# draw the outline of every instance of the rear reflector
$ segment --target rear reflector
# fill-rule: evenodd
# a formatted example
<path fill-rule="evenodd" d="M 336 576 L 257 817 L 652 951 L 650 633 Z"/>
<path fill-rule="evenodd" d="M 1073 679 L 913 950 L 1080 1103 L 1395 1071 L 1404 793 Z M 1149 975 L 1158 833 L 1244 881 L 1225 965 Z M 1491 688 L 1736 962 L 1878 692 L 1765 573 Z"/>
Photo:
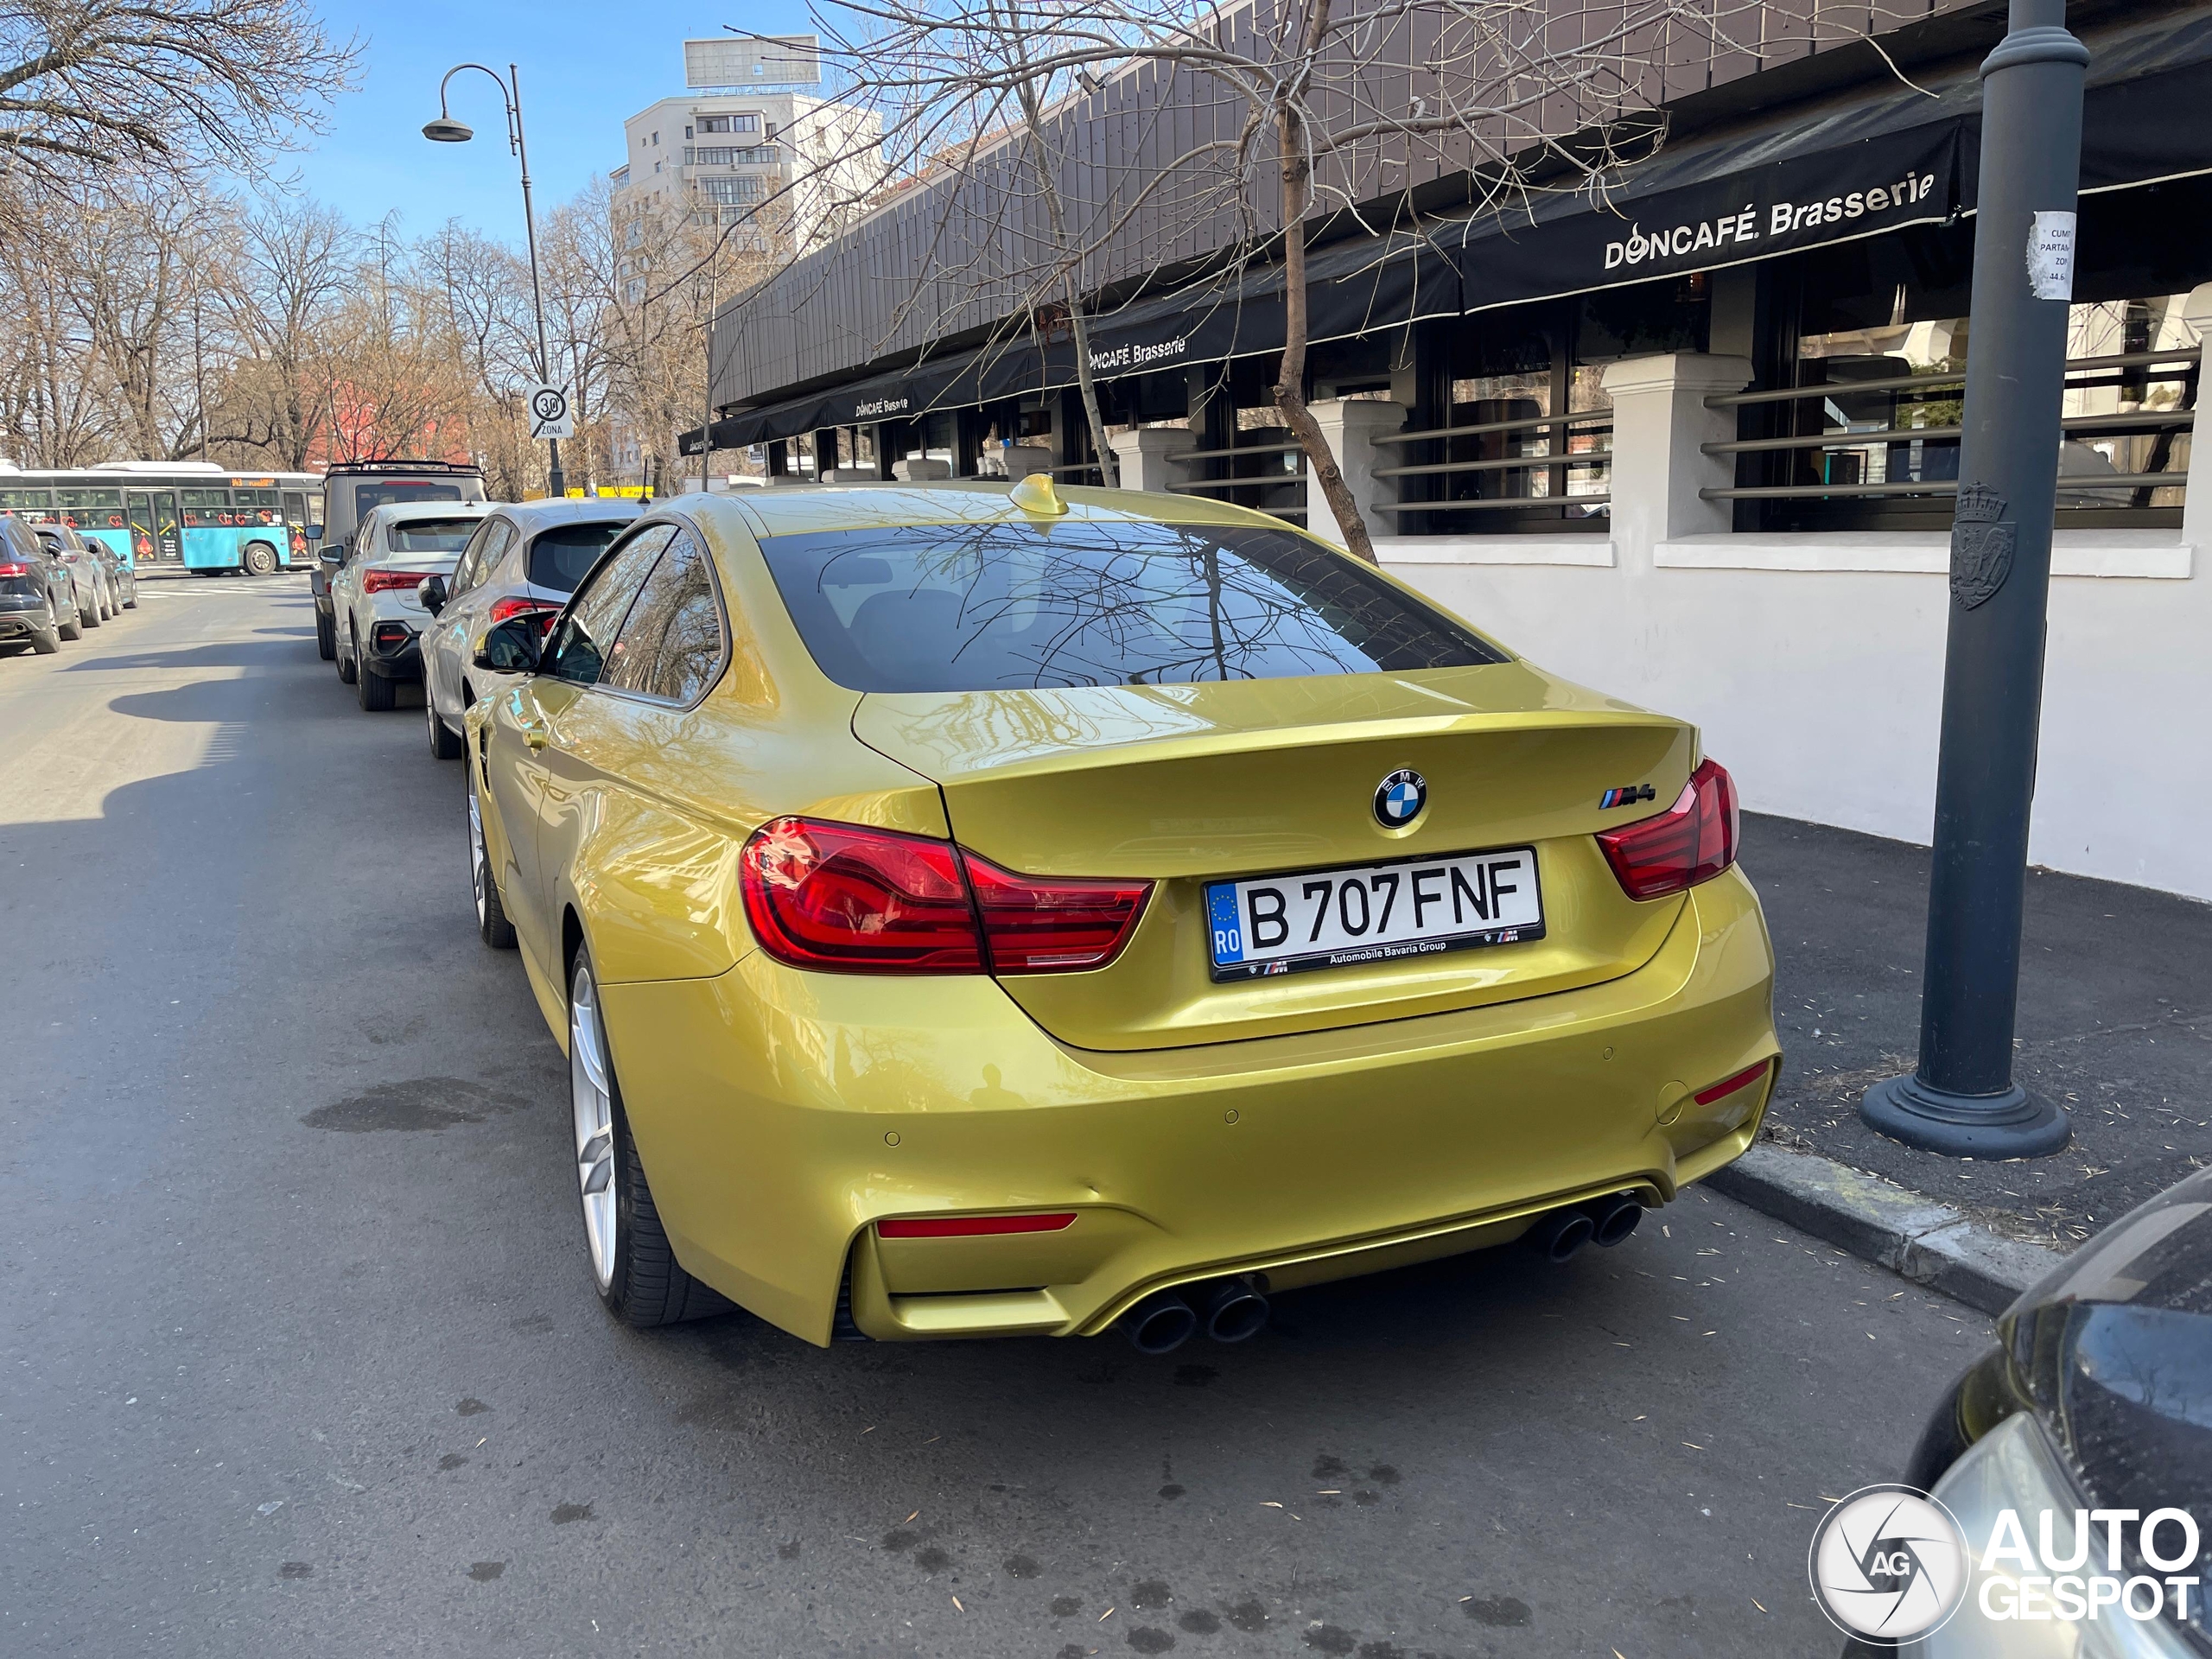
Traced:
<path fill-rule="evenodd" d="M 1700 765 L 1668 812 L 1597 834 L 1596 838 L 1625 893 L 1642 901 L 1679 892 L 1719 875 L 1734 861 L 1739 838 L 1739 817 L 1732 779 L 1716 763 L 1708 760 Z"/>
<path fill-rule="evenodd" d="M 1760 1080 L 1770 1069 L 1772 1062 L 1769 1060 L 1759 1063 L 1721 1082 L 1698 1092 L 1693 1096 L 1698 1105 L 1710 1104 Z"/>
<path fill-rule="evenodd" d="M 402 589 L 411 592 L 418 588 L 435 572 L 399 569 L 372 566 L 364 570 L 362 577 L 363 593 L 369 594 Z"/>
<path fill-rule="evenodd" d="M 876 1224 L 879 1236 L 887 1238 L 920 1238 L 977 1236 L 1050 1232 L 1065 1230 L 1076 1218 L 1073 1211 L 1038 1214 L 975 1216 L 879 1221 Z"/>

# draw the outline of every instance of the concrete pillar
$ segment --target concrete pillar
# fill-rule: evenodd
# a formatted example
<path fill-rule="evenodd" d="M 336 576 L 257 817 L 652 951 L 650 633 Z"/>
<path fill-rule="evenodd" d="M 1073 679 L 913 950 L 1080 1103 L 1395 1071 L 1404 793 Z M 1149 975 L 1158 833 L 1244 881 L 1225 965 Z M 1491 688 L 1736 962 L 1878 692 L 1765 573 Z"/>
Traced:
<path fill-rule="evenodd" d="M 1393 503 L 1398 499 L 1394 480 L 1376 480 L 1374 468 L 1395 464 L 1402 454 L 1402 446 L 1376 447 L 1375 440 L 1402 429 L 1409 410 L 1398 402 L 1371 398 L 1320 400 L 1309 406 L 1372 537 L 1396 534 L 1395 515 L 1373 512 L 1375 502 Z M 1306 486 L 1307 527 L 1312 533 L 1343 545 L 1342 530 L 1309 474 Z"/>
<path fill-rule="evenodd" d="M 1196 436 L 1185 429 L 1163 427 L 1139 429 L 1110 435 L 1109 441 L 1117 459 L 1122 489 L 1166 493 L 1171 484 L 1187 480 L 1188 467 L 1176 464 L 1176 457 L 1197 447 Z"/>
<path fill-rule="evenodd" d="M 1735 475 L 1732 457 L 1704 455 L 1702 443 L 1733 439 L 1738 427 L 1733 410 L 1707 410 L 1703 403 L 1707 395 L 1740 391 L 1751 380 L 1751 363 L 1744 357 L 1674 353 L 1620 360 L 1606 366 L 1602 381 L 1613 405 L 1611 518 L 1619 558 L 1648 568 L 1656 543 L 1689 535 L 1726 532 L 1732 526 L 1731 503 L 1701 499 L 1700 488 L 1730 486 Z"/>
<path fill-rule="evenodd" d="M 2200 429 L 2192 435 L 2188 488 L 2184 496 L 2182 542 L 2192 550 L 2191 575 L 2202 576 L 2207 573 L 2206 558 L 2212 554 L 2212 431 Z M 2183 320 L 2199 334 L 2202 353 L 2212 359 L 2212 283 L 2196 286 L 2183 301 Z M 2202 366 L 2212 369 L 2212 360 Z M 2199 385 L 2205 384 L 2201 372 Z"/>

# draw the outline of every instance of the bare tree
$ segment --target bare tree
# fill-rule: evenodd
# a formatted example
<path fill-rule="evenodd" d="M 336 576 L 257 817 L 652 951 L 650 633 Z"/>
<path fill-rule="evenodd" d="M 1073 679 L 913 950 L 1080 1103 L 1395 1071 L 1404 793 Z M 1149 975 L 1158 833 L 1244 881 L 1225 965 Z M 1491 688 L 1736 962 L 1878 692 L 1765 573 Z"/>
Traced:
<path fill-rule="evenodd" d="M 350 86 L 359 53 L 359 42 L 333 43 L 307 0 L 160 0 L 160 3 L 130 3 L 126 0 L 15 0 L 0 13 L 0 178 L 16 186 L 73 187 L 92 166 L 175 175 L 212 164 L 234 172 L 254 173 L 269 156 L 320 129 L 330 99 Z"/>
<path fill-rule="evenodd" d="M 1304 395 L 1307 350 L 1306 244 L 1316 226 L 1351 218 L 1375 232 L 1413 225 L 1406 194 L 1382 187 L 1420 164 L 1434 175 L 1465 173 L 1474 216 L 1507 213 L 1543 194 L 1599 188 L 1625 162 L 1612 135 L 1652 104 L 1649 68 L 1693 48 L 1701 54 L 1758 50 L 1729 38 L 1732 23 L 1760 16 L 1751 0 L 1620 0 L 1530 6 L 1519 0 L 821 0 L 817 22 L 838 45 L 855 99 L 876 104 L 909 188 L 929 192 L 931 232 L 911 305 L 938 308 L 945 334 L 986 324 L 1000 333 L 1033 315 L 1040 295 L 1104 267 L 1141 214 L 1147 245 L 1182 252 L 1193 289 L 1231 296 L 1259 266 L 1280 270 L 1285 337 L 1273 397 L 1351 551 L 1373 561 L 1368 529 Z M 1187 139 L 1139 165 L 1128 130 L 1156 127 L 1176 108 L 1203 112 Z M 1029 162 L 1027 183 L 1011 188 L 1006 152 L 1018 142 Z M 1111 136 L 1099 132 L 1109 86 L 1121 86 Z M 1090 296 L 1074 295 L 1066 309 L 1079 326 Z M 1656 147 L 1648 124 L 1638 128 L 1643 153 Z"/>

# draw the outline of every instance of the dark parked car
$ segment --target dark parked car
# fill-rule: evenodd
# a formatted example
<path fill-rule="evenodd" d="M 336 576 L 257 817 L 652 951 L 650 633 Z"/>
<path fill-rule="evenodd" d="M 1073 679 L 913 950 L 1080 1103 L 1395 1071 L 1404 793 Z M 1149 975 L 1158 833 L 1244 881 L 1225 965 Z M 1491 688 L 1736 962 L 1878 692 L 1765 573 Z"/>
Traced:
<path fill-rule="evenodd" d="M 79 639 L 81 628 L 74 585 L 67 565 L 51 552 L 29 524 L 13 515 L 0 518 L 0 642 L 12 643 L 28 639 L 36 652 L 48 655 L 58 650 L 60 640 Z"/>
<path fill-rule="evenodd" d="M 64 524 L 38 523 L 34 531 L 50 552 L 69 567 L 82 608 L 85 588 L 91 586 L 93 609 L 85 613 L 85 626 L 92 626 L 118 613 L 119 609 L 136 607 L 135 575 L 129 563 L 105 543 Z"/>
<path fill-rule="evenodd" d="M 2036 1562 L 1983 1560 L 1958 1614 L 1913 1652 L 1928 1659 L 1969 1659 L 2028 1652 L 2130 1659 L 2212 1654 L 2212 1627 L 2202 1592 L 2212 1583 L 2212 1169 L 2193 1175 L 2116 1222 L 2014 1303 L 1998 1321 L 1998 1346 L 1964 1375 L 1928 1423 L 1905 1479 L 1945 1503 L 1976 1558 L 2011 1511 Z M 2082 1575 L 2119 1581 L 2133 1605 L 2123 1613 L 2107 1594 L 2098 1617 L 2095 1586 Z M 2174 1584 L 2190 1579 L 2184 1615 L 2176 1618 Z M 2163 1605 L 2149 1618 L 2154 1590 Z"/>

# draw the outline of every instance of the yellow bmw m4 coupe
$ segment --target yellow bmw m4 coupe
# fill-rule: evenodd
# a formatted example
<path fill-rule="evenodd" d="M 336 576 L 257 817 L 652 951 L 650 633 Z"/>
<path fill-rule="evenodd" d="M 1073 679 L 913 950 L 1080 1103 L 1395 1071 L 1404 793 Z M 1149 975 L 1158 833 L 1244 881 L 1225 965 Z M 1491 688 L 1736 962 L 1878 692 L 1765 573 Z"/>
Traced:
<path fill-rule="evenodd" d="M 1640 1217 L 1751 1144 L 1777 1071 L 1770 944 L 1756 895 L 1738 868 L 1735 790 L 1689 725 L 1562 682 L 1383 575 L 1273 518 L 1197 499 L 1054 486 L 1041 476 L 1015 484 L 796 487 L 669 501 L 611 545 L 548 632 L 525 617 L 491 628 L 474 659 L 502 681 L 468 712 L 469 826 L 480 925 L 488 944 L 517 945 L 545 1019 L 570 1058 L 575 1161 L 588 1264 L 610 1309 L 641 1326 L 741 1306 L 810 1342 L 1124 1332 L 1145 1351 L 1252 1334 L 1274 1292 L 1526 1238 L 1531 1262 L 1624 1239 Z"/>

